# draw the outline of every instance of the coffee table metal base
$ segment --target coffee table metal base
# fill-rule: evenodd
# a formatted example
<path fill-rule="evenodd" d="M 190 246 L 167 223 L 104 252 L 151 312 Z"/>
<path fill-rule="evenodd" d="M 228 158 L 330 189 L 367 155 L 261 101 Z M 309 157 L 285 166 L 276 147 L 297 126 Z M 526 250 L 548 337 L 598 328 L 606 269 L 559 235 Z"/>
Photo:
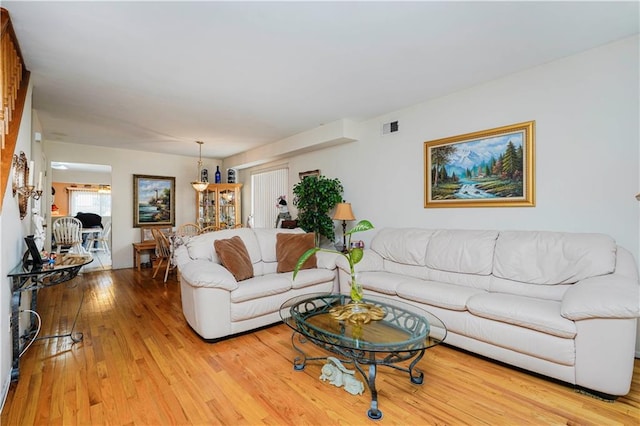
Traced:
<path fill-rule="evenodd" d="M 423 384 L 424 373 L 415 367 L 425 354 L 425 349 L 397 352 L 377 352 L 347 348 L 333 345 L 307 337 L 296 331 L 292 332 L 292 346 L 300 355 L 293 360 L 294 369 L 300 371 L 305 368 L 307 361 L 318 360 L 326 360 L 328 357 L 308 357 L 297 343 L 304 344 L 310 342 L 327 351 L 342 357 L 341 361 L 353 364 L 363 377 L 371 393 L 371 401 L 370 408 L 367 412 L 368 417 L 374 420 L 382 419 L 382 413 L 378 407 L 378 401 L 375 383 L 378 365 L 386 366 L 408 373 L 412 384 Z M 408 368 L 402 367 L 396 363 L 413 359 Z M 368 375 L 362 368 L 368 364 Z"/>

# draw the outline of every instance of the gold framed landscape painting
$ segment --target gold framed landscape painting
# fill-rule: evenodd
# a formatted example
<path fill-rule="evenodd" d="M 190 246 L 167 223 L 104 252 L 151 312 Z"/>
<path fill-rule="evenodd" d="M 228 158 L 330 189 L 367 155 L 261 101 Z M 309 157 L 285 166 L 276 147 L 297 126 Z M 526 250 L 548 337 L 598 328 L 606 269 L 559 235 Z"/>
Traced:
<path fill-rule="evenodd" d="M 162 225 L 175 226 L 175 177 L 170 177 L 143 175 L 133 175 L 133 176 L 134 209 L 133 213 L 134 219 L 134 228 L 138 228 L 142 226 L 158 226 Z"/>
<path fill-rule="evenodd" d="M 535 120 L 431 141 L 424 142 L 424 168 L 425 208 L 456 207 L 535 207 L 534 134 Z"/>

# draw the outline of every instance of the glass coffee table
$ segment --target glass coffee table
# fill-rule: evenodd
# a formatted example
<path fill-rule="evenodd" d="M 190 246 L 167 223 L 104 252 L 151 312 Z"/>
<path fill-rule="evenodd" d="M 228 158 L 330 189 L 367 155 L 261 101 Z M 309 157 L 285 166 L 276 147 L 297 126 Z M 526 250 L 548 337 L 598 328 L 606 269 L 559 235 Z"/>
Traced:
<path fill-rule="evenodd" d="M 360 324 L 353 324 L 348 321 L 334 319 L 329 311 L 333 308 L 352 302 L 348 295 L 319 293 L 298 296 L 287 301 L 280 307 L 280 315 L 284 323 L 292 329 L 292 346 L 300 355 L 293 360 L 294 370 L 304 370 L 307 361 L 327 359 L 327 357 L 308 357 L 300 346 L 308 342 L 336 355 L 344 362 L 353 364 L 355 368 L 363 377 L 371 393 L 371 405 L 367 413 L 370 419 L 382 419 L 382 412 L 378 409 L 377 393 L 375 385 L 377 366 L 385 366 L 407 372 L 412 384 L 422 384 L 424 375 L 415 365 L 423 358 L 425 350 L 441 343 L 446 338 L 447 332 L 445 324 L 434 315 L 418 307 L 394 299 L 368 296 L 362 301 L 383 309 L 383 318 Z M 411 360 L 408 368 L 397 364 Z M 363 366 L 368 366 L 368 374 L 364 371 Z"/>

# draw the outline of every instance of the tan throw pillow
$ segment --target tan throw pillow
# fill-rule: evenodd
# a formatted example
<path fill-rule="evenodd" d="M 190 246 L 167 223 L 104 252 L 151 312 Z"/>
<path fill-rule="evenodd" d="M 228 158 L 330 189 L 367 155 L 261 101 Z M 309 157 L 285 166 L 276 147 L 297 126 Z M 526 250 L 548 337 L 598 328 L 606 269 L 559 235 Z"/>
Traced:
<path fill-rule="evenodd" d="M 253 266 L 247 250 L 245 244 L 239 236 L 235 236 L 229 239 L 222 239 L 214 241 L 214 246 L 216 253 L 220 260 L 222 265 L 231 272 L 237 281 L 245 280 L 253 277 L 254 275 Z"/>
<path fill-rule="evenodd" d="M 299 259 L 307 250 L 315 247 L 314 233 L 298 234 L 290 234 L 280 233 L 276 235 L 276 257 L 278 262 L 277 269 L 278 273 L 293 271 Z M 315 254 L 304 263 L 300 269 L 309 269 L 317 267 L 317 260 Z"/>

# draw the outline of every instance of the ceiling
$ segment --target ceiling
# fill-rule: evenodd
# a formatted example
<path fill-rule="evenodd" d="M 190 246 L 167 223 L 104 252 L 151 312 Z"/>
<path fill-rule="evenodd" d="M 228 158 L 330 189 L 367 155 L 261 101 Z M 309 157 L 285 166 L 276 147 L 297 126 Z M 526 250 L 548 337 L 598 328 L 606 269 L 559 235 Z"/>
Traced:
<path fill-rule="evenodd" d="M 195 140 L 204 140 L 203 156 L 221 159 L 340 119 L 365 120 L 639 33 L 639 2 L 151 2 L 42 2 L 2 0 L 2 6 L 9 11 L 33 84 L 33 103 L 43 128 L 44 140 L 195 156 L 199 155 Z"/>

